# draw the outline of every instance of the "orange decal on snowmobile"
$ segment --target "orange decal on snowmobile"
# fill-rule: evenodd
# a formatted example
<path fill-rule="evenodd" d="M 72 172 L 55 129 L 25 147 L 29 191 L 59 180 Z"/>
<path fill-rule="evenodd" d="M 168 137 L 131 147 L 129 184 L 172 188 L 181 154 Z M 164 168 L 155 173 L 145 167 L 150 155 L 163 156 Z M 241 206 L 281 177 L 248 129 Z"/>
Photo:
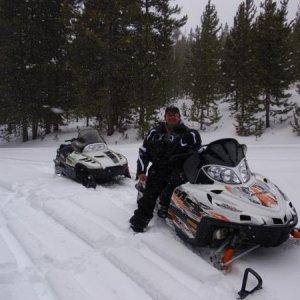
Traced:
<path fill-rule="evenodd" d="M 228 185 L 225 185 L 225 189 L 226 188 L 228 192 L 232 193 L 232 187 Z"/>
<path fill-rule="evenodd" d="M 178 207 L 184 210 L 185 208 L 184 202 L 183 201 L 181 197 L 179 197 L 174 193 L 172 196 L 172 200 L 176 205 Z"/>
<path fill-rule="evenodd" d="M 295 238 L 300 239 L 300 230 L 298 229 L 294 229 L 291 233 L 291 235 Z"/>
<path fill-rule="evenodd" d="M 176 215 L 173 211 L 172 212 L 170 208 L 168 211 L 168 218 L 172 220 L 175 220 L 176 219 Z"/>
<path fill-rule="evenodd" d="M 264 191 L 256 187 L 251 187 L 250 189 L 252 193 L 252 195 L 256 196 L 259 200 L 263 206 L 269 207 L 273 207 L 277 206 L 278 202 L 277 202 L 276 198 L 269 193 L 267 193 Z"/>
<path fill-rule="evenodd" d="M 230 221 L 228 218 L 220 214 L 213 212 L 211 212 L 211 216 L 215 218 L 216 219 L 228 222 L 229 221 Z"/>

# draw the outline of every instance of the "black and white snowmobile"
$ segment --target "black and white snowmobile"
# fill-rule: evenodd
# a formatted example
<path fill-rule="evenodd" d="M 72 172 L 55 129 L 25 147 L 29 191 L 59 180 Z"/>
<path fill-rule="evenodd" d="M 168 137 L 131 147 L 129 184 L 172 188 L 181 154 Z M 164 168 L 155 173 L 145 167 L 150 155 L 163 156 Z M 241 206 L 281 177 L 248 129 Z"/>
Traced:
<path fill-rule="evenodd" d="M 291 234 L 295 237 L 300 238 L 299 232 L 295 227 L 298 221 L 297 213 L 292 203 L 282 191 L 266 177 L 251 172 L 245 157 L 246 146 L 240 144 L 234 139 L 222 139 L 214 142 L 204 147 L 202 153 L 197 153 L 188 158 L 184 165 L 184 170 L 189 182 L 180 186 L 174 190 L 168 212 L 168 223 L 174 227 L 178 235 L 186 241 L 198 247 L 208 246 L 211 250 L 210 260 L 218 269 L 227 269 L 230 264 L 241 256 L 258 247 L 275 247 L 286 241 Z"/>
<path fill-rule="evenodd" d="M 57 151 L 56 157 L 54 160 L 56 174 L 63 175 L 82 183 L 85 187 L 96 187 L 97 182 L 110 180 L 114 177 L 121 175 L 131 178 L 126 157 L 109 149 L 105 141 L 96 129 L 85 129 L 78 132 L 78 137 L 71 140 L 67 140 L 68 144 L 62 144 Z"/>

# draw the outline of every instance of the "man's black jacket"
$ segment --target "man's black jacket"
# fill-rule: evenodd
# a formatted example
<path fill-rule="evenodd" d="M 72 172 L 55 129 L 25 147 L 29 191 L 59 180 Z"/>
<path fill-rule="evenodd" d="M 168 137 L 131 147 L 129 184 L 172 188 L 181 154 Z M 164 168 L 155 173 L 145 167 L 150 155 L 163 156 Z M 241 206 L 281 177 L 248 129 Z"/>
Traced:
<path fill-rule="evenodd" d="M 143 145 L 139 150 L 139 156 L 137 164 L 137 176 L 146 172 L 149 164 L 151 162 L 156 171 L 168 174 L 175 169 L 180 169 L 186 158 L 192 153 L 199 151 L 201 144 L 201 137 L 197 131 L 189 128 L 181 123 L 169 132 L 166 128 L 165 123 L 161 123 L 149 131 L 144 140 Z"/>

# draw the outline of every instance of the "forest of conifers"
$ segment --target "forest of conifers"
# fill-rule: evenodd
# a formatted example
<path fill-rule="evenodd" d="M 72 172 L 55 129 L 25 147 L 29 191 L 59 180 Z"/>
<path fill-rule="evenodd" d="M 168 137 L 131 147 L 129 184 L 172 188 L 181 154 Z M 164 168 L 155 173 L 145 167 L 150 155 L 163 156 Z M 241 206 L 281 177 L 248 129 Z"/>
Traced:
<path fill-rule="evenodd" d="M 137 128 L 141 137 L 155 119 L 159 109 L 171 102 L 184 97 L 191 99 L 191 106 L 188 110 L 188 118 L 199 123 L 198 130 L 205 130 L 220 120 L 220 101 L 229 101 L 238 135 L 260 135 L 275 122 L 284 120 L 292 116 L 295 121 L 300 110 L 290 101 L 289 87 L 300 80 L 300 15 L 295 13 L 295 20 L 287 20 L 288 1 L 263 0 L 260 8 L 255 7 L 253 0 L 246 0 L 240 4 L 231 28 L 226 24 L 221 24 L 213 0 L 208 2 L 198 26 L 186 36 L 180 32 L 188 17 L 180 15 L 180 7 L 172 5 L 171 0 L 18 0 L 12 1 L 0 0 L 0 137 L 8 140 L 12 136 L 21 136 L 23 141 L 37 138 L 41 131 L 45 134 L 59 130 L 59 126 L 75 118 L 84 118 L 87 126 L 91 120 L 103 131 L 110 135 L 116 130 L 123 131 L 131 126 Z"/>

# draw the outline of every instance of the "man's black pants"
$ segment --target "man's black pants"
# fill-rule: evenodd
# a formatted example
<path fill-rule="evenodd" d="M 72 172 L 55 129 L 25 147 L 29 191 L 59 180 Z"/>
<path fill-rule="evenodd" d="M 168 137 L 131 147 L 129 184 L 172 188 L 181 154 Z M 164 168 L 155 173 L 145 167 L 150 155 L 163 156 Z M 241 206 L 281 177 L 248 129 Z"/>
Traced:
<path fill-rule="evenodd" d="M 151 218 L 153 217 L 153 213 L 158 197 L 160 197 L 160 204 L 168 207 L 170 203 L 172 193 L 176 187 L 186 182 L 187 182 L 186 178 L 184 174 L 178 170 L 171 171 L 158 169 L 151 166 L 149 170 L 145 190 L 142 197 L 138 200 L 138 207 L 134 214 L 134 218 L 135 222 L 142 226 L 146 226 Z"/>

